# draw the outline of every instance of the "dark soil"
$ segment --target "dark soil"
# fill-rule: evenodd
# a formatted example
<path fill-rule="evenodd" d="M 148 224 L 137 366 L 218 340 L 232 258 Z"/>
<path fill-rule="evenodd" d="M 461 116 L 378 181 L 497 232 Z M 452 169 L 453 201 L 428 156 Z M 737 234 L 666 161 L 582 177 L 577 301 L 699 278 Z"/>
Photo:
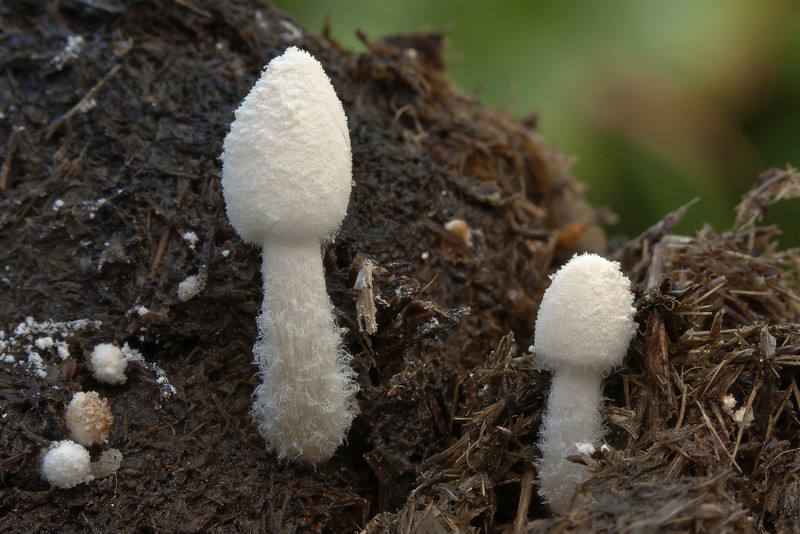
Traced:
<path fill-rule="evenodd" d="M 0 532 L 471 532 L 780 530 L 800 527 L 800 395 L 795 369 L 800 363 L 796 252 L 780 253 L 774 246 L 775 229 L 756 226 L 772 198 L 798 195 L 798 175 L 792 170 L 767 172 L 741 209 L 735 230 L 719 235 L 708 227 L 689 239 L 669 235 L 679 212 L 615 253 L 637 288 L 639 332 L 624 366 L 607 379 L 608 451 L 575 458 L 595 469 L 567 517 L 551 517 L 535 492 L 536 437 L 550 378 L 529 353 L 536 311 L 550 272 L 577 250 L 607 251 L 599 214 L 585 202 L 562 154 L 537 138 L 535 115 L 521 124 L 463 94 L 449 83 L 441 60 L 442 36 L 431 34 L 393 36 L 376 42 L 362 36 L 370 51 L 356 56 L 301 28 L 289 17 L 260 2 L 71 0 L 48 2 L 0 0 L 0 328 Z M 360 412 L 343 447 L 321 467 L 276 461 L 247 413 L 257 380 L 251 354 L 261 296 L 260 252 L 240 240 L 225 218 L 218 157 L 234 111 L 267 62 L 292 44 L 308 50 L 321 61 L 346 108 L 352 144 L 355 185 L 343 229 L 325 248 L 326 281 L 358 375 Z M 107 398 L 115 417 L 108 443 L 91 448 L 93 459 L 112 446 L 124 454 L 117 474 L 69 489 L 51 489 L 39 472 L 42 450 L 66 437 L 64 410 L 74 392 L 91 390 Z M 97 343 L 127 343 L 143 355 L 121 387 L 101 384 L 92 377 L 87 358 Z M 721 408 L 728 393 L 754 413 L 753 424 L 738 423 Z M 207 280 L 199 295 L 180 301 L 177 285 L 192 274 Z M 443 227 L 453 219 L 465 219 L 471 230 L 471 246 Z M 373 268 L 373 297 L 353 288 L 358 272 Z M 364 329 L 369 302 L 375 303 L 376 333 Z M 57 344 L 43 348 L 34 341 L 49 336 Z M 66 360 L 57 354 L 59 342 L 70 351 Z"/>

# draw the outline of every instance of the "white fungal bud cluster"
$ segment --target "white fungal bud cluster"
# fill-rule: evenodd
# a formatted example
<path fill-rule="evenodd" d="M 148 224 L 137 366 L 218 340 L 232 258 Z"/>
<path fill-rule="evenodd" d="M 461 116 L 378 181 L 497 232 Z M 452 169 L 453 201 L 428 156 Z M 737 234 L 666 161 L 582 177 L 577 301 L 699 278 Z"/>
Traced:
<path fill-rule="evenodd" d="M 122 453 L 116 449 L 108 449 L 101 454 L 97 461 L 91 462 L 89 452 L 85 447 L 70 440 L 64 440 L 52 444 L 42 459 L 41 472 L 45 479 L 51 486 L 61 489 L 68 489 L 77 485 L 106 477 L 117 472 L 121 465 L 122 459 Z"/>
<path fill-rule="evenodd" d="M 96 462 L 91 462 L 90 454 L 86 447 L 107 441 L 113 418 L 107 401 L 94 392 L 76 392 L 66 409 L 66 425 L 72 439 L 52 443 L 42 458 L 41 471 L 44 478 L 55 488 L 68 489 L 82 483 L 107 476 L 115 472 L 121 465 L 122 453 L 114 448 L 104 451 Z"/>

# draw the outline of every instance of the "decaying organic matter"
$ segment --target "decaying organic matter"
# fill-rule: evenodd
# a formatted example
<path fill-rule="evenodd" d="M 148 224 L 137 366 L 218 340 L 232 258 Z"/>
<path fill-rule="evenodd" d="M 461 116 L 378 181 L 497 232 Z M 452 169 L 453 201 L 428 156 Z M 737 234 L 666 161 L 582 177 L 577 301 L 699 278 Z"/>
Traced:
<path fill-rule="evenodd" d="M 259 1 L 185 0 L 125 3 L 114 0 L 0 1 L 0 264 L 0 530 L 15 531 L 295 532 L 463 532 L 601 530 L 788 530 L 798 525 L 798 351 L 797 252 L 774 247 L 775 228 L 758 226 L 758 216 L 774 198 L 797 192 L 798 174 L 793 170 L 768 171 L 742 206 L 736 228 L 721 235 L 708 227 L 689 237 L 670 236 L 676 215 L 613 254 L 635 285 L 639 332 L 622 367 L 605 381 L 608 450 L 574 458 L 593 470 L 568 515 L 553 518 L 532 489 L 539 450 L 535 446 L 550 377 L 526 351 L 548 274 L 576 250 L 605 251 L 605 239 L 564 157 L 537 137 L 535 116 L 520 123 L 452 87 L 442 66 L 442 36 L 425 34 L 363 39 L 369 51 L 353 55 Z M 252 319 L 262 298 L 258 251 L 242 242 L 227 223 L 221 194 L 219 153 L 234 110 L 267 62 L 293 44 L 320 59 L 344 105 L 351 137 L 355 186 L 341 233 L 324 251 L 327 288 L 358 378 L 360 409 L 344 446 L 317 470 L 282 461 L 266 451 L 247 412 L 257 381 L 251 351 L 257 333 Z M 123 462 L 115 475 L 65 490 L 53 489 L 39 474 L 40 454 L 54 441 L 66 439 L 63 411 L 75 392 L 92 390 L 107 398 L 115 419 L 107 443 L 92 446 L 92 460 L 119 448 Z M 102 384 L 91 377 L 91 348 L 102 343 L 127 344 L 142 357 L 129 362 L 125 384 Z M 204 281 L 190 299 L 180 299 L 177 288 L 192 275 Z M 469 226 L 471 246 L 444 226 L 456 218 Z M 726 412 L 730 395 L 744 411 L 738 420 Z"/>

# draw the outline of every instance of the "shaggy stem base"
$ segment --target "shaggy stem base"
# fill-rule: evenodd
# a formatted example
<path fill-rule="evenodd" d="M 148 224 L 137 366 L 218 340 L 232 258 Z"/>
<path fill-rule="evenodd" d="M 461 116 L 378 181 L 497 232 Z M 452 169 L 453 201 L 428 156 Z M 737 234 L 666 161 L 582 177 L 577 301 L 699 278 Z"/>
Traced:
<path fill-rule="evenodd" d="M 339 331 L 334 322 L 332 305 L 326 290 L 318 237 L 288 240 L 270 239 L 264 243 L 262 272 L 264 284 L 264 296 L 261 313 L 258 319 L 259 337 L 254 348 L 254 359 L 259 367 L 262 383 L 256 390 L 252 413 L 261 433 L 280 457 L 301 458 L 317 463 L 327 460 L 344 440 L 356 411 L 354 394 L 357 389 L 349 364 L 350 356 L 343 350 Z"/>
<path fill-rule="evenodd" d="M 585 466 L 573 463 L 567 460 L 567 456 L 580 454 L 581 447 L 588 445 L 597 446 L 604 435 L 599 408 L 601 404 L 601 386 L 602 376 L 597 370 L 589 371 L 571 366 L 564 366 L 555 370 L 545 414 L 539 447 L 542 452 L 542 458 L 539 467 L 539 493 L 547 501 L 554 512 L 563 513 L 568 509 L 576 487 L 587 479 L 589 472 Z"/>

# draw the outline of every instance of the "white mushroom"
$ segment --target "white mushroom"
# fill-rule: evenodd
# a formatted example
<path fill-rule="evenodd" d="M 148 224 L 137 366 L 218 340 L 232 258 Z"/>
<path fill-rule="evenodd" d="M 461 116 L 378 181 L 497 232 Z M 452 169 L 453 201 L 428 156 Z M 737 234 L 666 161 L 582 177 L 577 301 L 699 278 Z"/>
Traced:
<path fill-rule="evenodd" d="M 601 383 L 603 374 L 622 362 L 635 331 L 633 299 L 629 280 L 620 272 L 619 265 L 591 253 L 574 257 L 551 277 L 552 282 L 543 297 L 536 322 L 534 352 L 554 373 L 539 445 L 542 455 L 538 468 L 540 494 L 556 513 L 567 511 L 577 485 L 585 481 L 589 473 L 586 467 L 566 460 L 567 456 L 588 453 L 599 445 L 605 433 L 599 411 L 602 401 Z"/>
<path fill-rule="evenodd" d="M 125 374 L 128 365 L 128 361 L 125 355 L 119 347 L 114 344 L 104 343 L 95 346 L 91 354 L 91 366 L 95 377 L 98 381 L 110 384 L 121 384 L 126 382 L 127 378 Z"/>
<path fill-rule="evenodd" d="M 69 440 L 63 440 L 52 445 L 43 458 L 41 468 L 42 476 L 54 487 L 66 489 L 91 480 L 93 476 L 91 472 L 90 457 L 89 453 L 84 447 Z"/>
<path fill-rule="evenodd" d="M 321 256 L 321 243 L 336 233 L 346 213 L 351 187 L 351 158 L 349 134 L 343 108 L 319 62 L 306 52 L 293 47 L 271 61 L 239 108 L 224 143 L 222 183 L 228 218 L 243 240 L 262 246 L 264 294 L 261 313 L 258 319 L 259 337 L 253 352 L 263 382 L 256 390 L 252 413 L 263 436 L 280 457 L 301 458 L 317 463 L 327 460 L 343 441 L 356 411 L 354 396 L 357 387 L 333 317 L 333 307 L 327 294 Z"/>

